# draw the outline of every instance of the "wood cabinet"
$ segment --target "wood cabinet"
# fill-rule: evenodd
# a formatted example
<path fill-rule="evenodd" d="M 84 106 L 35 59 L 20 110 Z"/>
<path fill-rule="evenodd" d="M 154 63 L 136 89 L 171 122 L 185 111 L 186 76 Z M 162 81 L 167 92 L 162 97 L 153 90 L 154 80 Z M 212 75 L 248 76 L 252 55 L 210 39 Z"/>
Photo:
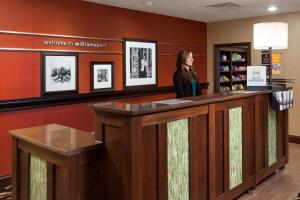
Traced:
<path fill-rule="evenodd" d="M 12 130 L 10 132 L 13 137 L 13 172 L 12 176 L 13 196 L 13 200 L 84 200 L 101 199 L 102 191 L 102 169 L 100 164 L 101 160 L 102 145 L 101 142 L 95 140 L 95 134 L 82 131 L 56 124 L 47 125 L 22 129 Z"/>

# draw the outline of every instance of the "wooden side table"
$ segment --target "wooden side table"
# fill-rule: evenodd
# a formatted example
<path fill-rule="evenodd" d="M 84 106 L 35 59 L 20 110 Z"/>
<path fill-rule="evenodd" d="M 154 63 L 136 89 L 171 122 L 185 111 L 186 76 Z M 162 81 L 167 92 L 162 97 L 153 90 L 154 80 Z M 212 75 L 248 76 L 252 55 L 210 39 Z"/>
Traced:
<path fill-rule="evenodd" d="M 102 177 L 101 160 L 101 151 L 102 143 L 96 140 L 93 133 L 86 132 L 56 124 L 49 124 L 51 125 L 40 126 L 9 131 L 13 138 L 13 168 L 12 175 L 13 199 L 29 200 L 58 200 L 101 199 L 102 190 L 101 175 Z"/>

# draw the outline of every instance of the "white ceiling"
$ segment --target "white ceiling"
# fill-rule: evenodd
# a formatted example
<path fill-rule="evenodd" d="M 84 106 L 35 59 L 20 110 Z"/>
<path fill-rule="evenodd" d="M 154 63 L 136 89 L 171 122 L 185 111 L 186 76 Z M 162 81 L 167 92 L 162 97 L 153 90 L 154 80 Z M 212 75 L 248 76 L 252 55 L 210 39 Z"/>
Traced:
<path fill-rule="evenodd" d="M 226 20 L 242 18 L 275 14 L 299 11 L 300 9 L 300 0 L 152 0 L 153 3 L 150 7 L 142 3 L 148 0 L 84 0 L 91 2 L 125 8 L 147 12 L 160 14 L 194 20 L 205 22 L 223 21 Z M 242 7 L 234 8 L 210 8 L 204 7 L 210 5 L 224 3 L 226 3 L 229 2 L 240 5 Z M 270 13 L 266 8 L 271 5 L 275 5 L 278 6 L 278 10 L 272 13 Z"/>

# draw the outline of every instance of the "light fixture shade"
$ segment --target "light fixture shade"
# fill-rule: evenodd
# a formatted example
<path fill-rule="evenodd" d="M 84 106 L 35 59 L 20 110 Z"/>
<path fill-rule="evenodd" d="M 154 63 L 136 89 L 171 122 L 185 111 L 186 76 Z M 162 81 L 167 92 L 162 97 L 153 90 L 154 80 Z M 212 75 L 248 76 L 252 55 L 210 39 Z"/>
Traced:
<path fill-rule="evenodd" d="M 254 44 L 254 49 L 269 49 L 270 47 L 273 49 L 287 49 L 288 47 L 288 25 L 287 23 L 279 22 L 265 22 L 267 23 L 262 23 L 254 24 L 253 38 Z"/>

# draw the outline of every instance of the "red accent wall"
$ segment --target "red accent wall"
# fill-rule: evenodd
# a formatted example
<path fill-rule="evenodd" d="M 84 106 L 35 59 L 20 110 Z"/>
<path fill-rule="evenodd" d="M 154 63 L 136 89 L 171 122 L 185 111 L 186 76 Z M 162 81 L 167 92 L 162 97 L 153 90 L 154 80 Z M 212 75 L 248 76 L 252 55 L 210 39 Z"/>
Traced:
<path fill-rule="evenodd" d="M 172 86 L 172 74 L 175 69 L 176 55 L 179 49 L 186 48 L 191 50 L 197 55 L 206 55 L 207 27 L 206 23 L 147 13 L 107 6 L 76 0 L 8 0 L 1 3 L 0 10 L 0 30 L 4 30 L 52 34 L 73 35 L 92 37 L 117 39 L 128 38 L 158 40 L 158 86 Z M 50 123 L 59 123 L 92 132 L 94 125 L 93 113 L 86 104 L 74 104 L 65 106 L 0 113 L 0 177 L 11 173 L 11 140 L 7 130 Z M 0 51 L 0 101 L 23 98 L 40 97 L 40 52 L 34 52 Z M 79 53 L 79 93 L 90 93 L 90 61 L 114 61 L 114 78 L 115 90 L 123 90 L 123 59 L 121 54 L 97 54 Z M 43 38 L 35 36 L 25 36 L 0 34 L 0 48 L 12 47 L 17 48 L 43 48 L 40 42 Z M 207 80 L 207 71 L 206 56 L 196 56 L 194 67 L 202 83 Z M 111 51 L 122 51 L 122 42 L 107 42 Z M 193 47 L 187 47 L 187 45 L 203 45 L 205 48 Z M 169 43 L 173 45 L 164 45 L 160 43 Z M 175 97 L 172 95 L 159 98 Z M 67 41 L 73 39 L 62 39 Z"/>

